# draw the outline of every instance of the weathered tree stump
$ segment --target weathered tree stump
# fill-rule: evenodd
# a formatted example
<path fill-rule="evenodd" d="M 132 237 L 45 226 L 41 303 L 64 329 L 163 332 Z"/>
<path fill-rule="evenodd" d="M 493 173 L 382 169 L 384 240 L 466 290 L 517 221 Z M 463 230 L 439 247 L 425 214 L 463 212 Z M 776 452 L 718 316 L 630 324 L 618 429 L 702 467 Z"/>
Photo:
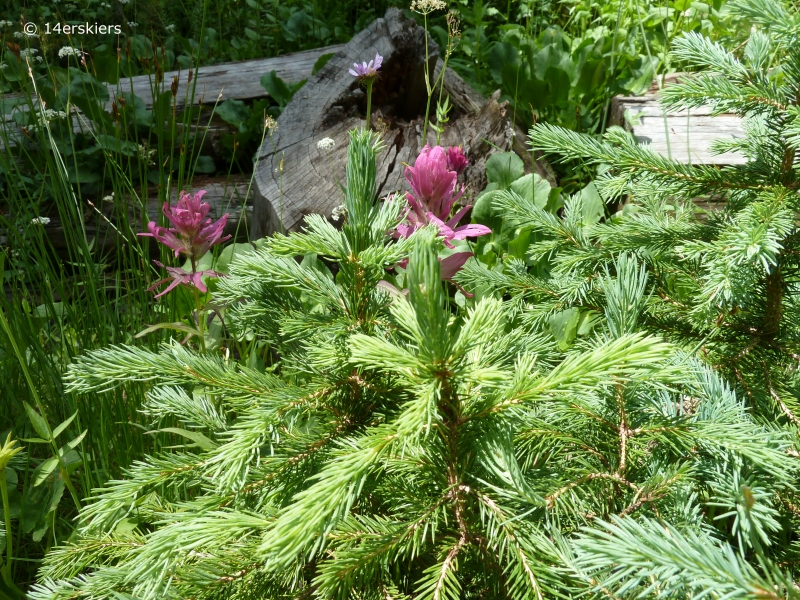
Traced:
<path fill-rule="evenodd" d="M 380 79 L 373 85 L 372 126 L 382 134 L 387 147 L 377 159 L 378 196 L 405 189 L 404 164 L 412 164 L 424 144 L 422 133 L 427 95 L 424 77 L 426 51 L 424 30 L 393 7 L 357 35 L 343 48 L 298 92 L 279 117 L 277 130 L 264 141 L 259 153 L 254 187 L 255 193 L 251 237 L 255 239 L 274 232 L 300 230 L 306 214 L 323 214 L 330 218 L 332 210 L 343 203 L 339 185 L 345 181 L 345 167 L 349 130 L 365 125 L 366 97 L 356 80 L 347 72 L 353 63 L 373 59 L 377 51 L 384 59 Z M 453 109 L 440 141 L 441 145 L 462 145 L 471 163 L 465 173 L 469 199 L 486 186 L 484 162 L 494 151 L 514 149 L 530 162 L 530 154 L 523 145 L 524 133 L 514 126 L 505 104 L 497 102 L 497 94 L 487 101 L 449 68 L 444 77 L 444 93 L 449 95 Z M 430 69 L 435 79 L 442 67 L 437 45 L 429 38 Z M 543 160 L 537 157 L 535 168 L 539 174 L 552 180 L 552 172 Z M 318 148 L 317 141 L 330 137 L 336 142 L 332 151 Z M 436 133 L 429 129 L 427 142 L 433 146 L 436 142 Z"/>

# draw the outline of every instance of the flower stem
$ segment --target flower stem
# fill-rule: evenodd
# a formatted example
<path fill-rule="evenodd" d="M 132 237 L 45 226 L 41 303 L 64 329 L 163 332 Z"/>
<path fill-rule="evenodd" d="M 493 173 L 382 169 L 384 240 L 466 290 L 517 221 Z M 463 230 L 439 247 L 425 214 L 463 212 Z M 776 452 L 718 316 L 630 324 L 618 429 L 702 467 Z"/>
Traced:
<path fill-rule="evenodd" d="M 366 128 L 367 130 L 371 129 L 371 106 L 372 90 L 374 81 L 371 79 L 366 82 L 367 107 L 366 108 Z"/>
<path fill-rule="evenodd" d="M 427 14 L 423 14 L 424 22 L 425 46 L 425 77 L 427 97 L 425 119 L 423 129 L 423 147 L 427 142 L 427 137 L 428 123 L 432 91 L 430 83 L 429 66 L 428 28 L 427 27 Z"/>
<path fill-rule="evenodd" d="M 5 567 L 3 574 L 4 579 L 9 586 L 13 586 L 11 569 L 13 556 L 12 549 L 12 539 L 10 507 L 7 486 L 7 482 L 5 474 L 5 468 L 0 471 L 0 495 L 2 495 L 2 500 L 5 526 L 6 548 L 6 553 L 7 557 Z"/>
<path fill-rule="evenodd" d="M 197 318 L 197 324 L 200 340 L 201 348 L 204 354 L 206 350 L 204 331 L 204 324 L 205 318 L 204 311 L 201 310 L 201 305 L 199 291 L 194 285 L 191 285 L 195 303 L 195 307 Z M 197 270 L 195 257 L 192 254 L 191 261 L 192 274 L 195 274 Z"/>

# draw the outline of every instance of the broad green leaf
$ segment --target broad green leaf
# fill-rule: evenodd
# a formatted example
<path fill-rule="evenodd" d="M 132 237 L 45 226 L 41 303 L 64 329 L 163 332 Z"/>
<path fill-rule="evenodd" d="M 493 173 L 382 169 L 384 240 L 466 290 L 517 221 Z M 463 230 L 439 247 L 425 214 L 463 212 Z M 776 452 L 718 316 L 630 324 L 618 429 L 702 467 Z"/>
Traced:
<path fill-rule="evenodd" d="M 486 169 L 487 179 L 491 182 L 496 183 L 499 189 L 506 189 L 510 186 L 512 182 L 521 177 L 524 173 L 524 164 L 521 158 L 513 152 L 493 153 L 486 162 Z"/>
<path fill-rule="evenodd" d="M 312 69 L 312 75 L 314 75 L 322 69 L 329 61 L 334 55 L 334 53 L 325 53 L 320 56 L 316 61 Z"/>
<path fill-rule="evenodd" d="M 33 427 L 36 432 L 40 437 L 49 441 L 52 439 L 47 422 L 44 417 L 39 414 L 34 408 L 30 406 L 27 402 L 23 401 L 23 404 Z"/>
<path fill-rule="evenodd" d="M 241 133 L 244 129 L 244 125 L 251 116 L 251 109 L 242 100 L 227 99 L 216 107 L 216 114 L 222 119 L 228 123 L 235 126 Z"/>
<path fill-rule="evenodd" d="M 33 472 L 32 477 L 34 487 L 42 484 L 57 467 L 59 459 L 56 457 L 52 457 L 39 464 Z"/>

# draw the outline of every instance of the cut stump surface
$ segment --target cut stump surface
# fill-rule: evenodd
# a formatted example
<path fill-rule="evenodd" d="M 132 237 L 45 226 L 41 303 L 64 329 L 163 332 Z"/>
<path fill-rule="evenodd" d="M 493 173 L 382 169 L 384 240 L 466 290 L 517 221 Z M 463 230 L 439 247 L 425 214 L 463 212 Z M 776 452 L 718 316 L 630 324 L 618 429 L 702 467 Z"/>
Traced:
<path fill-rule="evenodd" d="M 427 94 L 425 84 L 425 30 L 393 8 L 358 34 L 306 83 L 284 110 L 272 135 L 267 136 L 259 152 L 254 186 L 255 192 L 251 237 L 255 239 L 279 231 L 298 231 L 307 214 L 322 214 L 330 218 L 333 210 L 342 203 L 341 186 L 344 182 L 349 130 L 365 125 L 366 99 L 364 91 L 348 70 L 355 63 L 374 59 L 376 52 L 384 57 L 380 78 L 373 84 L 372 127 L 382 135 L 386 147 L 377 159 L 378 196 L 408 189 L 404 177 L 404 165 L 412 163 L 424 145 L 422 134 Z M 494 151 L 515 149 L 530 166 L 530 152 L 525 150 L 523 132 L 513 126 L 505 104 L 497 102 L 498 94 L 487 100 L 469 86 L 449 68 L 444 76 L 444 94 L 449 95 L 453 107 L 439 145 L 462 145 L 471 163 L 463 176 L 468 190 L 465 198 L 473 197 L 486 185 L 484 162 Z M 443 68 L 437 45 L 429 39 L 430 68 L 434 81 Z M 552 181 L 552 172 L 544 161 L 537 156 L 535 171 Z M 317 146 L 322 138 L 332 138 L 336 144 L 330 151 Z M 429 128 L 427 143 L 436 145 L 436 133 Z M 431 113 L 435 113 L 438 90 L 433 97 Z"/>

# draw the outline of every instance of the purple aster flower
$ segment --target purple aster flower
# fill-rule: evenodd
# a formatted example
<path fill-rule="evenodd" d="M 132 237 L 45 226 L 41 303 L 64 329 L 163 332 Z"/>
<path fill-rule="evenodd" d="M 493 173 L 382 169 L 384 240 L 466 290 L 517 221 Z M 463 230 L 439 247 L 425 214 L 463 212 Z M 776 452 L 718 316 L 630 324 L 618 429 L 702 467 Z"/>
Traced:
<path fill-rule="evenodd" d="M 360 81 L 371 80 L 377 78 L 379 74 L 378 72 L 382 64 L 383 57 L 376 52 L 375 59 L 361 64 L 356 63 L 352 64 L 354 68 L 349 69 L 349 73 Z"/>
<path fill-rule="evenodd" d="M 147 291 L 152 291 L 165 283 L 169 282 L 168 287 L 154 297 L 157 298 L 166 294 L 179 285 L 192 286 L 202 292 L 207 292 L 207 288 L 202 279 L 203 276 L 216 277 L 222 277 L 226 274 L 210 270 L 187 272 L 181 268 L 166 266 L 158 261 L 154 261 L 158 266 L 167 269 L 169 276 L 160 280 L 150 287 Z"/>

